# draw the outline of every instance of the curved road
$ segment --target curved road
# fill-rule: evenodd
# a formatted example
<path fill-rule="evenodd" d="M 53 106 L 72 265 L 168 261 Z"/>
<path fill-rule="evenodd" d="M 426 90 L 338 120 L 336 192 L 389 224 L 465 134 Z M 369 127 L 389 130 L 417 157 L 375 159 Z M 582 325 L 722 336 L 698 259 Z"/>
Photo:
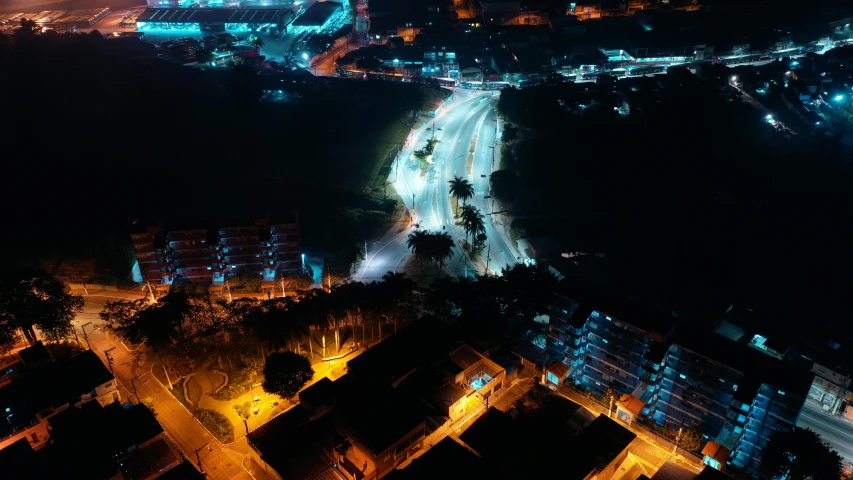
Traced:
<path fill-rule="evenodd" d="M 485 214 L 490 213 L 491 202 L 484 197 L 488 194 L 488 176 L 491 171 L 497 118 L 494 109 L 498 96 L 493 92 L 487 92 L 455 89 L 454 98 L 437 117 L 412 131 L 406 144 L 390 172 L 389 179 L 411 213 L 414 204 L 413 218 L 422 228 L 433 231 L 447 231 L 456 240 L 466 237 L 463 228 L 454 224 L 448 182 L 455 176 L 466 178 L 475 185 L 475 197 L 470 201 Z M 410 222 L 393 226 L 383 238 L 368 246 L 366 258 L 352 279 L 367 282 L 378 281 L 387 271 L 404 272 L 413 277 L 432 277 L 440 275 L 437 267 L 422 267 L 411 256 L 406 244 L 407 235 L 416 227 Z M 483 254 L 490 253 L 490 270 L 498 274 L 502 267 L 516 262 L 517 255 L 500 232 L 495 229 L 493 215 L 486 215 L 487 248 Z M 475 268 L 457 246 L 444 272 L 459 277 L 485 272 L 481 261 Z M 423 177 L 416 163 L 410 160 L 413 151 L 421 148 L 434 133 L 438 141 L 433 156 L 433 163 Z M 473 144 L 475 149 L 471 175 L 468 171 L 468 157 Z"/>

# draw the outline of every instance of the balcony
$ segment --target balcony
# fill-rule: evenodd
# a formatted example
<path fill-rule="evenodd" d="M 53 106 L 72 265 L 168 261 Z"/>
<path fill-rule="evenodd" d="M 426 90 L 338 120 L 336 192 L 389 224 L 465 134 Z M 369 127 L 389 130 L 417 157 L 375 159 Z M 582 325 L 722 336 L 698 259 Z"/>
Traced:
<path fill-rule="evenodd" d="M 167 240 L 170 242 L 193 241 L 206 240 L 207 232 L 206 230 L 193 230 L 189 231 L 183 231 L 171 232 L 167 234 Z"/>
<path fill-rule="evenodd" d="M 257 236 L 247 236 L 241 237 L 220 238 L 220 244 L 224 247 L 254 246 L 260 247 L 260 242 Z"/>

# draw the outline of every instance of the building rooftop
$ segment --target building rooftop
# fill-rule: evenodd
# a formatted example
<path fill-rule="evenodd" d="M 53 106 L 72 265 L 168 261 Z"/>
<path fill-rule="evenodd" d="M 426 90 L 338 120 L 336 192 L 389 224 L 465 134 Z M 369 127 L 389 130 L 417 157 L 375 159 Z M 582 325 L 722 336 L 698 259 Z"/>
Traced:
<path fill-rule="evenodd" d="M 157 480 L 204 480 L 206 477 L 199 472 L 190 462 L 186 460 L 157 477 Z"/>
<path fill-rule="evenodd" d="M 123 480 L 142 480 L 150 478 L 157 473 L 173 465 L 178 463 L 179 459 L 167 444 L 164 439 L 159 439 L 153 443 L 136 451 L 123 460 L 120 465 Z"/>
<path fill-rule="evenodd" d="M 637 436 L 621 425 L 602 414 L 578 435 L 574 446 L 580 450 L 574 461 L 567 464 L 568 472 L 567 478 L 584 478 L 594 469 L 605 466 L 615 459 Z"/>
<path fill-rule="evenodd" d="M 569 370 L 569 367 L 560 361 L 553 361 L 547 368 L 548 371 L 555 374 L 559 377 L 562 378 L 566 376 Z"/>
<path fill-rule="evenodd" d="M 181 23 L 249 23 L 254 24 L 277 23 L 279 19 L 286 11 L 277 9 L 231 9 L 221 8 L 213 9 L 191 8 L 147 8 L 137 19 L 137 23 L 154 22 Z"/>
<path fill-rule="evenodd" d="M 329 1 L 321 1 L 314 4 L 309 8 L 293 22 L 293 26 L 321 26 L 325 24 L 334 13 L 342 7 L 341 3 Z"/>
<path fill-rule="evenodd" d="M 559 293 L 576 301 L 583 306 L 588 306 L 595 310 L 615 318 L 622 322 L 644 330 L 654 337 L 656 341 L 662 342 L 675 330 L 675 321 L 671 314 L 665 313 L 648 305 L 641 303 L 629 298 L 611 295 L 604 292 L 573 285 L 562 285 Z"/>
<path fill-rule="evenodd" d="M 665 462 L 653 476 L 651 480 L 694 480 L 698 474 L 692 471 L 678 465 L 670 461 Z"/>
<path fill-rule="evenodd" d="M 390 480 L 430 480 L 443 477 L 462 478 L 476 478 L 482 476 L 486 461 L 476 455 L 451 437 L 446 437 L 403 469 L 393 470 L 383 478 Z"/>
<path fill-rule="evenodd" d="M 815 374 L 803 369 L 795 368 L 792 363 L 780 360 L 748 346 L 743 342 L 735 342 L 725 337 L 713 333 L 684 330 L 677 333 L 673 339 L 673 343 L 699 354 L 744 374 L 735 396 L 738 400 L 751 402 L 762 382 L 805 399 Z"/>
<path fill-rule="evenodd" d="M 26 367 L 31 368 L 47 363 L 52 363 L 53 359 L 41 341 L 38 341 L 33 345 L 17 352 Z"/>
<path fill-rule="evenodd" d="M 424 424 L 424 420 L 429 412 L 423 403 L 403 395 L 391 388 L 359 386 L 359 390 L 350 393 L 346 398 L 342 398 L 338 410 L 338 415 L 352 430 L 361 442 L 375 454 L 380 454 L 417 427 Z"/>
<path fill-rule="evenodd" d="M 318 381 L 298 393 L 300 403 L 304 402 L 311 406 L 316 406 L 323 405 L 336 397 L 336 388 L 333 381 L 326 377 L 325 377 Z"/>
<path fill-rule="evenodd" d="M 456 342 L 447 325 L 431 317 L 425 317 L 399 330 L 399 331 L 351 360 L 347 364 L 348 372 L 361 382 L 374 382 L 388 385 L 409 373 L 420 365 L 431 364 L 447 353 L 450 346 Z"/>
<path fill-rule="evenodd" d="M 333 445 L 334 431 L 334 415 L 325 415 L 311 422 L 312 412 L 300 405 L 273 419 L 249 434 L 248 440 L 260 453 L 263 460 L 279 472 L 288 472 L 288 478 L 307 478 L 327 467 L 330 462 L 326 459 L 324 447 L 330 450 Z"/>
<path fill-rule="evenodd" d="M 450 360 L 464 370 L 480 361 L 483 357 L 473 349 L 467 345 L 463 345 L 458 348 L 449 354 Z"/>

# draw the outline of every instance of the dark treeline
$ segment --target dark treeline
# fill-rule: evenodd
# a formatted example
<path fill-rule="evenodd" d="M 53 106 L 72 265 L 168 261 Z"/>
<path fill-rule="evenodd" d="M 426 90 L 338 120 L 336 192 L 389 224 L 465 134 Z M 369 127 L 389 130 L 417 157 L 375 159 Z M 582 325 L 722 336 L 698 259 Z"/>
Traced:
<path fill-rule="evenodd" d="M 609 258 L 594 277 L 610 289 L 697 316 L 722 314 L 730 303 L 753 307 L 786 326 L 797 320 L 812 329 L 840 326 L 841 322 L 804 322 L 811 316 L 841 312 L 851 286 L 851 176 L 848 169 L 852 157 L 835 136 L 821 132 L 788 139 L 775 131 L 755 108 L 724 96 L 717 89 L 682 69 L 663 76 L 632 81 L 637 89 L 602 81 L 597 84 L 567 84 L 503 91 L 499 107 L 508 120 L 521 128 L 512 132 L 504 150 L 507 172 L 499 173 L 507 208 L 518 213 L 513 228 L 528 234 L 554 234 L 562 240 L 566 251 L 605 253 Z M 625 101 L 631 105 L 628 116 L 613 111 Z"/>
<path fill-rule="evenodd" d="M 99 34 L 35 35 L 24 31 L 13 36 L 0 35 L 0 100 L 6 120 L 2 131 L 5 185 L 1 193 L 3 230 L 15 231 L 16 255 L 19 259 L 23 248 L 39 254 L 97 255 L 109 233 L 119 242 L 132 220 L 173 215 L 238 215 L 265 209 L 286 213 L 299 209 L 307 247 L 352 257 L 351 243 L 363 243 L 365 235 L 393 209 L 377 185 L 383 159 L 395 138 L 393 132 L 404 131 L 413 110 L 420 108 L 421 91 L 410 85 L 318 79 L 316 86 L 294 86 L 291 79 L 258 75 L 249 67 L 225 71 L 201 71 L 172 65 L 157 59 L 153 46 L 133 39 L 103 39 Z M 302 101 L 281 104 L 259 103 L 261 89 L 300 88 Z"/>

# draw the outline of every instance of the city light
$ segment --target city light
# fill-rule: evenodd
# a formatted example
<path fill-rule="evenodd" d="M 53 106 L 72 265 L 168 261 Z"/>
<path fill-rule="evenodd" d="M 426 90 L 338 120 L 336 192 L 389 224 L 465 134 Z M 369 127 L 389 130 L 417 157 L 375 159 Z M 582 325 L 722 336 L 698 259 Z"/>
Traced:
<path fill-rule="evenodd" d="M 737 76 L 732 76 L 731 78 L 731 82 L 737 82 Z"/>
<path fill-rule="evenodd" d="M 837 102 L 840 102 L 844 100 L 844 96 L 842 95 L 838 95 L 833 99 Z"/>
<path fill-rule="evenodd" d="M 303 59 L 306 60 L 308 59 L 308 55 L 305 53 L 303 53 L 302 56 Z"/>

